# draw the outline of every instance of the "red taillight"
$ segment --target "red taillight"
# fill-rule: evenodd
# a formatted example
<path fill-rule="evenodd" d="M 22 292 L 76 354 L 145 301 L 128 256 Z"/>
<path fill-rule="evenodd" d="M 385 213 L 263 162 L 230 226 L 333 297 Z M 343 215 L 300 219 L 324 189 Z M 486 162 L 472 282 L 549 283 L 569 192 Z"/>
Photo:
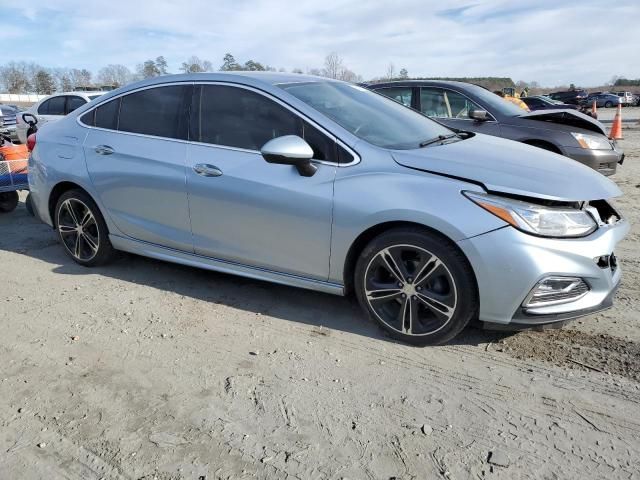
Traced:
<path fill-rule="evenodd" d="M 35 149 L 36 141 L 36 135 L 34 132 L 27 137 L 27 148 L 29 152 L 33 151 L 34 147 Z"/>

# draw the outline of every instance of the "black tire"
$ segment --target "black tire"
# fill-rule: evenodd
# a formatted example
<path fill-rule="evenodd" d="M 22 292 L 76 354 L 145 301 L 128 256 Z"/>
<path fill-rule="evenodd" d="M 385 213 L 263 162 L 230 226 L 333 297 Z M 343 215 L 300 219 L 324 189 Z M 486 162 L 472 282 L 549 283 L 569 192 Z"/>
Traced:
<path fill-rule="evenodd" d="M 35 211 L 34 213 L 32 198 L 31 193 L 29 193 L 25 201 L 25 206 L 27 211 L 31 216 L 35 216 Z"/>
<path fill-rule="evenodd" d="M 614 104 L 610 101 L 606 101 L 608 102 L 605 102 L 604 107 L 607 108 L 611 108 L 613 105 Z"/>
<path fill-rule="evenodd" d="M 421 346 L 442 344 L 450 340 L 460 333 L 478 313 L 479 303 L 475 276 L 465 256 L 448 239 L 424 229 L 407 227 L 390 230 L 373 239 L 360 254 L 356 266 L 354 278 L 355 292 L 361 306 L 370 318 L 392 337 L 407 343 Z"/>
<path fill-rule="evenodd" d="M 7 213 L 11 212 L 16 209 L 19 202 L 19 197 L 18 192 L 14 191 L 10 192 L 4 192 L 0 193 L 0 213 Z"/>
<path fill-rule="evenodd" d="M 61 195 L 56 205 L 54 216 L 55 227 L 59 238 L 66 252 L 76 263 L 88 267 L 92 267 L 106 264 L 115 257 L 115 251 L 109 240 L 107 227 L 98 207 L 88 194 L 80 190 L 70 190 Z M 93 218 L 85 221 L 89 214 Z M 80 232 L 76 229 L 81 225 Z"/>

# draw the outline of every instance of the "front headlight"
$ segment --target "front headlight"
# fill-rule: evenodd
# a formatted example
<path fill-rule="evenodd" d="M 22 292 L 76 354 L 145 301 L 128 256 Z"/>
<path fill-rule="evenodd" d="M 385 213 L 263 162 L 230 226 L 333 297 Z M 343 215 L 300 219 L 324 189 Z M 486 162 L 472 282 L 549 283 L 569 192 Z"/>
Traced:
<path fill-rule="evenodd" d="M 574 138 L 580 145 L 583 149 L 607 150 L 611 150 L 612 146 L 606 137 L 572 132 L 571 134 Z"/>
<path fill-rule="evenodd" d="M 473 192 L 462 192 L 466 197 L 484 209 L 502 219 L 516 228 L 524 232 L 545 237 L 566 238 L 586 236 L 597 229 L 597 224 L 594 218 L 586 211 L 569 207 L 544 206 L 510 198 Z"/>

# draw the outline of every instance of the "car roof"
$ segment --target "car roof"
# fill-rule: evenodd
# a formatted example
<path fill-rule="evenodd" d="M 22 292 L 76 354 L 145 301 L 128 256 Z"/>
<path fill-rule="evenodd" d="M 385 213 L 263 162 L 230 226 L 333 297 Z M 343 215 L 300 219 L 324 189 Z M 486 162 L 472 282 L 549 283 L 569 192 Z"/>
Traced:
<path fill-rule="evenodd" d="M 250 71 L 235 71 L 231 72 L 212 72 L 165 75 L 150 78 L 122 87 L 127 90 L 158 84 L 178 82 L 220 81 L 239 82 L 243 83 L 273 85 L 292 83 L 321 82 L 339 82 L 339 81 L 324 77 L 302 74 L 278 72 Z"/>
<path fill-rule="evenodd" d="M 376 82 L 364 83 L 364 85 L 370 88 L 395 86 L 404 85 L 422 86 L 426 85 L 431 86 L 439 86 L 446 87 L 446 86 L 462 88 L 467 88 L 470 86 L 484 88 L 484 87 L 471 83 L 458 81 L 444 80 L 421 80 L 398 80 L 382 82 Z"/>

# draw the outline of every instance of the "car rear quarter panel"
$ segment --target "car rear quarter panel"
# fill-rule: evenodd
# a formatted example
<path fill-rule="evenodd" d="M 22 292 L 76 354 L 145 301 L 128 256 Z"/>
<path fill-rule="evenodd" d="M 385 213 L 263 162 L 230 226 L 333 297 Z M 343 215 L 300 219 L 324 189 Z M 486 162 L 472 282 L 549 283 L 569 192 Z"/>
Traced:
<path fill-rule="evenodd" d="M 53 226 L 53 222 L 49 210 L 49 199 L 54 188 L 62 182 L 68 182 L 76 184 L 89 193 L 96 202 L 100 206 L 90 181 L 84 158 L 83 145 L 87 130 L 76 124 L 75 119 L 66 118 L 56 122 L 44 125 L 39 129 L 36 135 L 36 147 L 30 156 L 29 171 L 29 181 L 35 210 L 42 221 Z M 100 207 L 111 231 L 112 226 L 104 210 Z"/>

